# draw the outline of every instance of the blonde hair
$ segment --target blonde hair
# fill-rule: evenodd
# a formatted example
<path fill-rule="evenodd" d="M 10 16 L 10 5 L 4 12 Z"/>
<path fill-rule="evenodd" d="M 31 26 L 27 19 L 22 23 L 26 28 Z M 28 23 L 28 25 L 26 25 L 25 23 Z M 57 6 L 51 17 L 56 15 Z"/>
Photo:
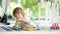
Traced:
<path fill-rule="evenodd" d="M 15 14 L 21 13 L 24 17 L 25 15 L 23 14 L 26 14 L 22 11 L 24 10 L 20 7 L 16 7 L 13 11 L 13 16 L 15 16 Z"/>

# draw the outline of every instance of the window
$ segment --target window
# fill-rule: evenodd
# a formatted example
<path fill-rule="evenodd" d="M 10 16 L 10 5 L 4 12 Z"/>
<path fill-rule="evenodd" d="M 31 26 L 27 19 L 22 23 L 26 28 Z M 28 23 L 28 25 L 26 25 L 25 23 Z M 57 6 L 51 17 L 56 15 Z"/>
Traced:
<path fill-rule="evenodd" d="M 37 20 L 38 18 L 38 0 L 32 0 L 34 1 L 30 0 L 24 0 L 26 1 L 22 0 L 21 3 L 23 7 L 26 11 L 25 12 L 27 17 L 30 17 L 31 20 Z"/>
<path fill-rule="evenodd" d="M 9 0 L 9 5 L 7 11 L 8 18 L 13 20 L 16 18 L 14 18 L 12 12 L 13 14 L 13 10 L 15 7 L 22 6 L 24 9 L 24 11 L 26 15 L 25 14 L 26 17 L 31 19 L 32 20 L 39 20 L 37 19 L 41 20 L 45 20 L 45 9 L 46 11 L 45 7 L 46 9 L 45 4 L 43 1 L 41 4 L 41 0 L 32 0 L 34 1 L 30 0 Z M 43 4 L 42 5 L 42 3 L 43 3 Z M 11 17 L 12 18 L 10 18 L 10 17 Z"/>
<path fill-rule="evenodd" d="M 50 20 L 50 22 L 56 21 L 57 17 L 56 17 L 56 10 L 57 10 L 57 7 L 55 1 L 53 0 L 54 2 L 51 1 L 50 0 L 33 0 L 33 1 L 32 0 L 9 0 L 9 4 L 7 9 L 8 20 L 15 20 L 14 16 L 13 16 L 13 10 L 16 7 L 20 6 L 20 7 L 23 7 L 24 11 L 26 15 L 25 15 L 28 18 L 32 20 L 40 20 L 40 21 L 43 20 L 43 21 L 46 21 L 44 23 L 47 22 L 48 23 L 49 20 Z M 60 6 L 60 1 L 58 2 L 58 6 Z M 59 10 L 59 14 L 60 14 L 60 10 Z M 54 16 L 52 16 L 52 13 Z M 54 9 L 54 10 L 51 10 Z M 53 6 L 55 6 L 53 7 Z M 59 8 L 60 9 L 60 7 Z M 51 8 L 53 8 L 51 9 Z M 55 9 L 56 9 L 56 10 Z M 55 12 L 55 13 L 54 12 Z M 53 18 L 53 19 L 52 18 Z"/>
<path fill-rule="evenodd" d="M 38 18 L 38 0 L 32 0 L 34 1 L 30 0 L 10 0 L 9 3 L 10 1 L 9 6 L 7 12 L 8 17 L 9 16 L 12 16 L 13 17 L 12 12 L 13 14 L 13 10 L 15 7 L 22 6 L 24 9 L 25 14 L 26 12 L 26 17 L 29 17 L 33 20 L 37 20 Z M 15 18 L 11 18 L 13 19 Z M 31 4 L 31 5 L 30 6 L 30 4 Z"/>
<path fill-rule="evenodd" d="M 15 18 L 13 16 L 13 9 L 18 6 L 20 6 L 17 2 L 17 0 L 9 0 L 9 3 L 7 11 L 8 20 L 15 20 Z"/>

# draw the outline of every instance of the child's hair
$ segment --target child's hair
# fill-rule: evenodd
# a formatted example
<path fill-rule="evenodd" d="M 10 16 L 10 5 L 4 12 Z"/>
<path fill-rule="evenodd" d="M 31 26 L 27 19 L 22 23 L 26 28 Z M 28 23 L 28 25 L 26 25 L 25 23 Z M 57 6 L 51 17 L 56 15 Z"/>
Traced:
<path fill-rule="evenodd" d="M 22 8 L 20 7 L 16 7 L 13 11 L 13 16 L 15 16 L 15 14 L 21 13 L 24 17 L 24 13 Z"/>

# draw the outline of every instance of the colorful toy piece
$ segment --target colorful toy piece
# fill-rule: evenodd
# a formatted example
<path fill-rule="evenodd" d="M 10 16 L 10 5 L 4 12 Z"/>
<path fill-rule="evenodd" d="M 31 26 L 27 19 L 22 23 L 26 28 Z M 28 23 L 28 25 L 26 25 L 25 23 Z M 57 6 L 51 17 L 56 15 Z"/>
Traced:
<path fill-rule="evenodd" d="M 59 27 L 57 23 L 53 23 L 51 27 L 51 29 L 59 29 Z"/>
<path fill-rule="evenodd" d="M 34 31 L 38 29 L 34 27 L 25 27 L 27 28 L 22 28 L 22 30 L 27 31 Z"/>
<path fill-rule="evenodd" d="M 37 26 L 37 30 L 41 30 L 43 29 L 39 26 Z"/>
<path fill-rule="evenodd" d="M 18 22 L 17 24 L 16 22 L 14 27 L 13 25 L 13 29 L 18 30 L 19 28 Z"/>
<path fill-rule="evenodd" d="M 15 24 L 16 30 L 18 30 L 19 29 L 18 24 L 18 23 Z"/>

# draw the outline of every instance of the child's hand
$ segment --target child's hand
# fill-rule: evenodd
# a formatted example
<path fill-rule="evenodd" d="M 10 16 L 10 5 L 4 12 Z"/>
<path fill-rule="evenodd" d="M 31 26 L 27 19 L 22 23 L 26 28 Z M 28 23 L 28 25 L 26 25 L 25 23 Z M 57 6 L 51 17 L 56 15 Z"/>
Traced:
<path fill-rule="evenodd" d="M 17 27 L 13 26 L 13 30 L 14 29 Z"/>
<path fill-rule="evenodd" d="M 20 18 L 20 19 L 17 20 L 20 21 L 21 21 L 25 23 L 25 24 L 29 24 L 31 22 L 29 21 L 28 20 L 24 18 Z"/>

